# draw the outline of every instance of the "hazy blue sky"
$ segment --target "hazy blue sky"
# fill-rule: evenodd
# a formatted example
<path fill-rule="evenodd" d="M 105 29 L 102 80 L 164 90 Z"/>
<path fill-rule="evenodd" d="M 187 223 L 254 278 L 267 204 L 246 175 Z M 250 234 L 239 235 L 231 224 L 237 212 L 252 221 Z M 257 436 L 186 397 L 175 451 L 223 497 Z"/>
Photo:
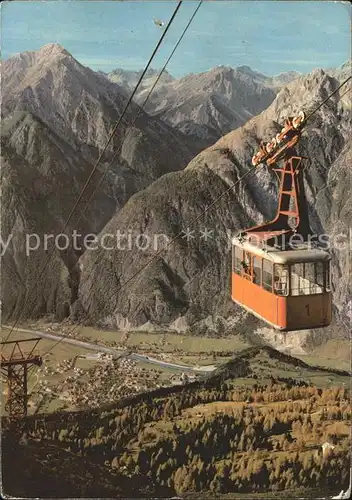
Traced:
<path fill-rule="evenodd" d="M 331 67 L 340 65 L 350 58 L 350 19 L 351 9 L 348 3 L 328 1 L 265 1 L 261 0 L 233 1 L 210 0 L 204 1 L 184 39 L 168 67 L 169 72 L 175 76 L 206 70 L 217 65 L 247 65 L 264 73 L 271 75 L 290 70 L 306 72 L 316 67 Z M 48 43 L 58 42 L 83 64 L 92 68 L 107 71 L 120 67 L 127 69 L 143 69 L 162 32 L 153 22 L 153 17 L 167 22 L 176 6 L 176 0 L 164 1 L 94 1 L 86 0 L 14 1 L 1 4 L 1 42 L 2 56 L 6 58 L 19 52 L 37 49 Z M 151 65 L 160 69 L 197 5 L 197 0 L 184 1 L 160 51 Z"/>

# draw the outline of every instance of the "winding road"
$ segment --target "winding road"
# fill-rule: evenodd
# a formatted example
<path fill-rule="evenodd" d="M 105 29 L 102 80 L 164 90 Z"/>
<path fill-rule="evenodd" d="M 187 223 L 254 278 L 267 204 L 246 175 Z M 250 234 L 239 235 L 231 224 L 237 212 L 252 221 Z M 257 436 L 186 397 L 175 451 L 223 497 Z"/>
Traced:
<path fill-rule="evenodd" d="M 137 361 L 145 362 L 150 364 L 157 365 L 164 368 L 169 368 L 183 372 L 204 373 L 208 373 L 214 371 L 217 367 L 213 365 L 204 366 L 200 367 L 196 366 L 195 367 L 163 361 L 156 358 L 128 351 L 122 352 L 118 350 L 105 346 L 89 342 L 79 340 L 59 335 L 41 331 L 19 328 L 14 328 L 14 331 L 33 335 L 34 334 L 47 339 L 55 341 L 60 341 L 90 350 L 110 354 L 117 358 L 128 358 Z M 2 325 L 1 329 L 11 329 L 11 327 L 7 325 Z"/>

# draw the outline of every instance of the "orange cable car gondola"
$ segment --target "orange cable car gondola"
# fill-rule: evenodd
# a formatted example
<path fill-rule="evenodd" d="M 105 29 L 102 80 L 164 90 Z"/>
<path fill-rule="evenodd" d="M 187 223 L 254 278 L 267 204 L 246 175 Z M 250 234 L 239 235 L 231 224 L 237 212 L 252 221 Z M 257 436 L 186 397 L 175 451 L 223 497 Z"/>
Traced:
<path fill-rule="evenodd" d="M 314 248 L 309 244 L 312 234 L 309 223 L 307 203 L 304 191 L 302 163 L 309 158 L 297 156 L 293 148 L 300 138 L 305 121 L 305 114 L 301 111 L 297 117 L 287 119 L 281 132 L 268 144 L 261 143 L 259 152 L 252 159 L 253 167 L 263 163 L 273 167 L 283 159 L 283 166 L 274 168 L 280 180 L 277 216 L 270 222 L 240 232 L 232 241 L 232 300 L 277 330 L 290 331 L 328 326 L 331 322 L 332 314 L 332 297 L 330 285 L 330 255 L 325 249 Z"/>

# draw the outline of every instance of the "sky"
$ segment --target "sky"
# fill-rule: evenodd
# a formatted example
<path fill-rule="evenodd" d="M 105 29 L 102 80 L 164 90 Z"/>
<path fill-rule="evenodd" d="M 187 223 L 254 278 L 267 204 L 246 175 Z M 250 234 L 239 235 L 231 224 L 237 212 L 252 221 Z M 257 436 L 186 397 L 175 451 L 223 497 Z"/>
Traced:
<path fill-rule="evenodd" d="M 292 70 L 304 73 L 318 67 L 323 68 L 338 67 L 350 58 L 351 7 L 348 2 L 325 1 L 253 0 L 232 1 L 218 0 L 204 0 L 190 27 L 167 68 L 173 76 L 180 77 L 186 74 L 202 72 L 219 65 L 241 66 L 246 65 L 267 75 L 273 75 Z M 162 33 L 161 29 L 154 24 L 153 19 L 159 19 L 167 23 L 177 4 L 176 0 L 162 1 L 112 0 L 108 1 L 72 0 L 12 1 L 1 2 L 1 44 L 2 58 L 7 58 L 20 52 L 36 50 L 48 43 L 59 43 L 84 65 L 96 70 L 111 71 L 116 68 L 139 70 L 144 68 Z M 199 0 L 186 0 L 182 5 L 160 49 L 152 62 L 151 67 L 161 68 L 197 6 Z"/>

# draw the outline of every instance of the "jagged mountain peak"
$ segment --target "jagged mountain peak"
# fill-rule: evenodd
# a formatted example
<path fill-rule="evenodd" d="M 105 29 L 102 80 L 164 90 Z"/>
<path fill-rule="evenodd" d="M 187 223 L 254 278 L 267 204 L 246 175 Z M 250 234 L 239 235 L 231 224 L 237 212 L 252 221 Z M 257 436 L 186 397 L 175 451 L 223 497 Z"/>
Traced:
<path fill-rule="evenodd" d="M 19 93 L 20 95 L 24 89 L 30 89 L 35 87 L 40 81 L 49 77 L 51 84 L 54 85 L 62 79 L 65 72 L 71 71 L 72 75 L 75 70 L 83 75 L 85 70 L 89 74 L 91 70 L 83 66 L 65 49 L 60 45 L 55 43 L 45 45 L 36 51 L 24 52 L 13 56 L 3 62 L 2 69 L 2 86 L 3 94 L 5 99 L 4 104 L 8 101 L 9 96 L 14 96 Z"/>
<path fill-rule="evenodd" d="M 269 84 L 271 83 L 271 78 L 247 66 L 232 67 L 231 65 L 219 65 L 214 67 L 200 73 L 191 73 L 178 80 L 178 82 L 184 82 L 191 81 L 191 82 L 196 80 L 201 81 L 211 81 L 219 77 L 220 75 L 231 81 L 244 78 L 249 80 L 257 81 Z"/>
<path fill-rule="evenodd" d="M 33 51 L 27 51 L 16 54 L 7 59 L 4 63 L 4 71 L 8 70 L 13 64 L 18 66 L 21 61 L 21 67 L 28 67 L 41 61 L 45 61 L 49 63 L 54 59 L 60 58 L 67 57 L 74 59 L 72 55 L 63 47 L 57 43 L 52 43 L 42 46 L 39 50 Z"/>
<path fill-rule="evenodd" d="M 296 71 L 288 71 L 286 72 L 282 72 L 276 75 L 274 75 L 272 79 L 275 84 L 287 84 L 291 82 L 293 80 L 301 76 L 301 73 L 300 73 Z"/>
<path fill-rule="evenodd" d="M 242 65 L 235 68 L 234 67 L 234 71 L 237 73 L 241 73 L 250 76 L 254 78 L 261 77 L 261 78 L 267 80 L 271 80 L 269 79 L 271 78 L 264 74 L 252 69 L 250 66 L 246 65 Z"/>
<path fill-rule="evenodd" d="M 183 79 L 160 85 L 151 100 L 159 114 L 157 119 L 143 114 L 134 129 L 125 138 L 123 133 L 113 139 L 112 147 L 124 146 L 97 207 L 93 230 L 106 226 L 99 211 L 105 211 L 104 218 L 113 229 L 120 228 L 127 232 L 132 227 L 138 232 L 146 219 L 147 230 L 171 236 L 186 227 L 192 214 L 198 214 L 246 171 L 260 140 L 270 140 L 285 117 L 309 106 L 313 108 L 337 87 L 337 81 L 327 72 L 317 69 L 288 83 L 282 90 L 258 81 L 257 73 L 245 66 L 234 70 L 227 66 L 221 66 L 199 75 L 190 75 Z M 11 60 L 12 82 L 5 71 L 6 88 L 3 110 L 12 120 L 9 137 L 4 137 L 9 171 L 16 170 L 20 184 L 22 172 L 30 171 L 39 159 L 43 163 L 34 171 L 33 177 L 59 171 L 66 157 L 66 173 L 75 170 L 83 176 L 105 143 L 110 127 L 120 116 L 118 106 L 126 102 L 116 84 L 80 64 L 58 44 L 50 44 L 36 53 L 27 53 L 30 69 L 21 63 L 21 59 Z M 216 292 L 221 300 L 227 290 L 228 265 L 224 234 L 219 232 L 219 240 L 209 242 L 208 248 L 194 248 L 182 241 L 167 256 L 165 260 L 152 266 L 129 287 L 126 294 L 116 294 L 110 302 L 105 292 L 115 284 L 117 269 L 137 271 L 145 256 L 142 252 L 101 253 L 101 259 L 96 267 L 94 256 L 83 255 L 83 271 L 78 285 L 81 305 L 102 321 L 117 327 L 125 320 L 138 325 L 151 322 L 167 324 L 185 318 L 191 323 L 195 316 L 194 307 L 203 314 L 225 310 L 221 303 L 216 307 L 209 291 Z M 341 152 L 346 141 L 348 122 L 344 103 L 336 104 L 337 96 L 322 108 L 311 123 L 316 123 L 302 139 L 299 151 L 313 159 L 308 195 L 312 205 L 317 192 L 324 193 L 327 171 Z M 204 227 L 236 230 L 269 217 L 274 207 L 274 187 L 268 171 L 261 176 L 248 180 L 241 191 L 230 193 L 215 212 L 207 214 Z M 184 131 L 194 138 L 204 135 L 208 143 L 231 131 L 213 146 L 203 152 L 181 171 L 159 176 L 184 167 L 194 152 L 185 147 L 187 138 L 175 129 Z M 66 197 L 68 208 L 82 183 L 81 177 L 65 175 L 60 188 Z M 189 278 L 197 274 L 205 262 L 216 262 L 189 291 L 184 285 Z M 56 212 L 50 212 L 46 205 L 40 212 L 49 220 L 47 214 L 61 213 L 54 229 L 61 230 L 62 208 L 58 201 Z M 31 125 L 31 115 L 14 114 L 24 110 L 41 119 L 48 129 L 41 132 L 38 119 Z M 165 314 L 155 307 L 155 290 L 162 295 Z M 25 279 L 28 259 L 24 259 L 15 271 Z M 325 225 L 328 216 L 314 213 L 318 228 Z M 12 303 L 21 308 L 17 287 L 13 292 Z M 28 272 L 28 283 L 38 268 L 33 265 Z M 65 63 L 47 65 L 47 61 L 56 61 L 63 55 Z M 16 213 L 10 225 L 19 224 L 21 214 Z M 141 303 L 138 292 L 141 288 L 146 292 Z M 130 305 L 127 300 L 128 294 L 136 294 Z M 17 232 L 19 241 L 26 227 Z M 13 198 L 10 191 L 8 195 L 10 209 Z M 41 223 L 30 220 L 28 226 Z M 346 209 L 342 203 L 338 213 Z M 74 186 L 73 195 L 67 186 Z M 160 117 L 174 129 L 162 123 Z M 5 281 L 12 283 L 9 274 Z M 94 286 L 94 297 L 89 296 Z"/>
<path fill-rule="evenodd" d="M 156 260 L 147 268 L 120 295 L 117 284 L 111 299 L 102 292 L 100 297 L 90 295 L 90 289 L 98 283 L 97 289 L 103 290 L 105 281 L 114 286 L 114 277 L 108 266 L 112 258 L 116 269 L 128 269 L 128 275 L 138 271 L 150 256 L 141 251 L 132 258 L 130 252 L 116 251 L 114 254 L 101 251 L 98 267 L 88 253 L 83 258 L 83 271 L 80 284 L 80 296 L 83 308 L 107 326 L 121 328 L 128 323 L 133 328 L 144 324 L 185 325 L 184 331 L 191 331 L 196 319 L 210 314 L 232 317 L 240 313 L 231 302 L 228 287 L 231 259 L 226 231 L 232 234 L 240 229 L 273 218 L 277 207 L 277 181 L 272 170 L 264 170 L 248 178 L 242 186 L 232 191 L 218 203 L 217 209 L 204 215 L 204 211 L 250 168 L 251 159 L 261 140 L 269 141 L 279 131 L 285 117 L 300 110 L 311 111 L 336 88 L 337 82 L 323 71 L 315 71 L 292 82 L 276 96 L 266 110 L 251 119 L 243 126 L 233 130 L 212 146 L 202 152 L 182 171 L 164 176 L 132 198 L 116 216 L 112 218 L 105 230 L 112 235 L 118 229 L 126 232 L 129 228 L 137 233 L 146 213 L 150 214 L 147 232 L 150 239 L 153 234 L 166 234 L 171 239 L 199 215 L 199 222 L 193 224 L 192 229 L 199 238 L 203 227 L 210 228 L 218 234 L 213 240 L 205 243 L 196 237 L 187 243 L 179 239 L 162 260 Z M 334 97 L 327 105 L 322 107 L 309 124 L 297 148 L 297 153 L 310 158 L 312 163 L 306 171 L 306 190 L 310 211 L 311 224 L 316 234 L 322 234 L 327 222 L 326 205 L 328 197 L 333 197 L 325 189 L 329 169 L 338 158 L 349 136 L 349 111 Z M 338 278 L 340 263 L 335 259 L 333 263 L 333 282 L 336 290 L 346 290 L 345 280 Z M 185 104 L 176 111 L 195 113 L 195 107 Z M 204 107 L 205 94 L 201 94 L 199 106 L 199 120 Z M 159 294 L 157 304 L 162 303 L 164 308 L 156 307 L 156 289 Z M 143 299 L 136 291 L 143 289 Z M 127 271 L 121 280 L 127 278 Z M 336 308 L 341 305 L 337 299 Z"/>
<path fill-rule="evenodd" d="M 125 90 L 109 81 L 101 75 L 83 66 L 65 49 L 61 45 L 54 43 L 43 46 L 37 51 L 20 54 L 5 61 L 2 70 L 2 89 L 3 99 L 2 114 L 5 116 L 19 110 L 29 111 L 54 128 L 63 137 L 72 143 L 77 139 L 79 143 L 94 145 L 104 142 L 107 134 L 108 122 L 103 117 L 105 109 L 120 111 L 127 96 Z"/>
<path fill-rule="evenodd" d="M 70 55 L 70 54 L 63 46 L 58 43 L 54 42 L 56 43 L 50 43 L 43 46 L 37 51 L 37 54 L 40 58 L 40 56 L 51 55 L 55 55 L 59 54 Z"/>
<path fill-rule="evenodd" d="M 14 248 L 24 249 L 19 236 L 28 232 L 43 234 L 62 231 L 63 223 L 84 185 L 100 153 L 106 145 L 112 128 L 119 119 L 128 97 L 126 91 L 105 77 L 83 66 L 63 48 L 55 43 L 5 61 L 2 70 L 2 160 L 8 181 L 3 189 L 4 207 L 2 214 L 3 233 L 13 235 L 13 257 L 10 249 L 5 258 L 9 274 L 2 273 L 2 283 L 8 294 L 3 299 L 4 315 L 13 313 L 23 306 L 23 282 L 35 282 L 31 277 L 38 269 L 38 262 L 43 261 L 41 250 L 26 260 L 22 252 Z M 200 148 L 179 132 L 172 129 L 163 122 L 142 112 L 131 128 L 127 126 L 136 115 L 136 105 L 132 104 L 125 115 L 125 119 L 113 136 L 86 193 L 87 199 L 94 191 L 94 196 L 87 206 L 86 215 L 81 217 L 78 209 L 72 222 L 82 234 L 100 231 L 116 211 L 136 192 L 146 187 L 162 174 L 183 168 Z M 41 285 L 33 292 L 34 313 L 49 312 L 53 306 L 53 295 L 62 285 L 66 299 L 72 293 L 67 290 L 67 280 L 74 288 L 77 278 L 73 263 L 77 260 L 76 252 L 69 250 L 69 259 L 62 261 L 55 255 L 56 270 L 51 267 L 46 270 L 50 291 L 37 300 Z M 100 172 L 107 172 L 106 179 L 99 186 Z M 86 202 L 82 200 L 82 213 Z M 114 153 L 114 161 L 109 164 Z M 29 303 L 28 312 L 33 307 Z"/>
<path fill-rule="evenodd" d="M 121 68 L 117 68 L 104 75 L 110 80 L 115 83 L 119 84 L 129 91 L 135 90 L 134 89 L 143 72 L 143 70 L 133 71 L 135 70 L 125 70 Z M 148 68 L 142 81 L 139 87 L 140 91 L 144 89 L 152 86 L 157 78 L 159 77 L 160 69 Z M 166 70 L 164 70 L 161 76 L 159 81 L 159 85 L 163 83 L 169 83 L 175 80 L 173 76 Z"/>
<path fill-rule="evenodd" d="M 277 90 L 272 84 L 270 78 L 246 67 L 240 69 L 225 65 L 219 65 L 201 73 L 195 74 L 189 74 L 177 80 L 165 83 L 157 87 L 149 100 L 146 108 L 147 112 L 160 118 L 172 126 L 203 141 L 206 147 L 226 133 L 245 123 L 248 119 L 262 111 L 274 100 Z M 135 97 L 138 103 L 143 102 L 147 89 L 145 89 Z"/>
<path fill-rule="evenodd" d="M 308 114 L 314 110 L 327 96 L 335 90 L 338 84 L 337 79 L 322 69 L 316 68 L 309 73 L 302 75 L 283 86 L 279 91 L 274 102 L 263 112 L 263 116 L 281 124 L 287 116 L 292 116 L 302 110 Z M 315 122 L 321 124 L 322 119 L 326 120 L 331 123 L 336 119 L 333 116 L 334 113 L 346 112 L 346 107 L 343 100 L 339 101 L 339 97 L 337 94 L 323 106 L 318 114 L 314 117 L 310 123 Z M 345 128 L 345 122 L 341 122 L 336 125 Z M 339 103 L 335 105 L 338 100 Z"/>
<path fill-rule="evenodd" d="M 351 60 L 348 60 L 345 62 L 340 66 L 336 68 L 333 68 L 329 70 L 329 74 L 341 82 L 348 78 L 348 77 L 352 75 L 352 73 Z"/>

